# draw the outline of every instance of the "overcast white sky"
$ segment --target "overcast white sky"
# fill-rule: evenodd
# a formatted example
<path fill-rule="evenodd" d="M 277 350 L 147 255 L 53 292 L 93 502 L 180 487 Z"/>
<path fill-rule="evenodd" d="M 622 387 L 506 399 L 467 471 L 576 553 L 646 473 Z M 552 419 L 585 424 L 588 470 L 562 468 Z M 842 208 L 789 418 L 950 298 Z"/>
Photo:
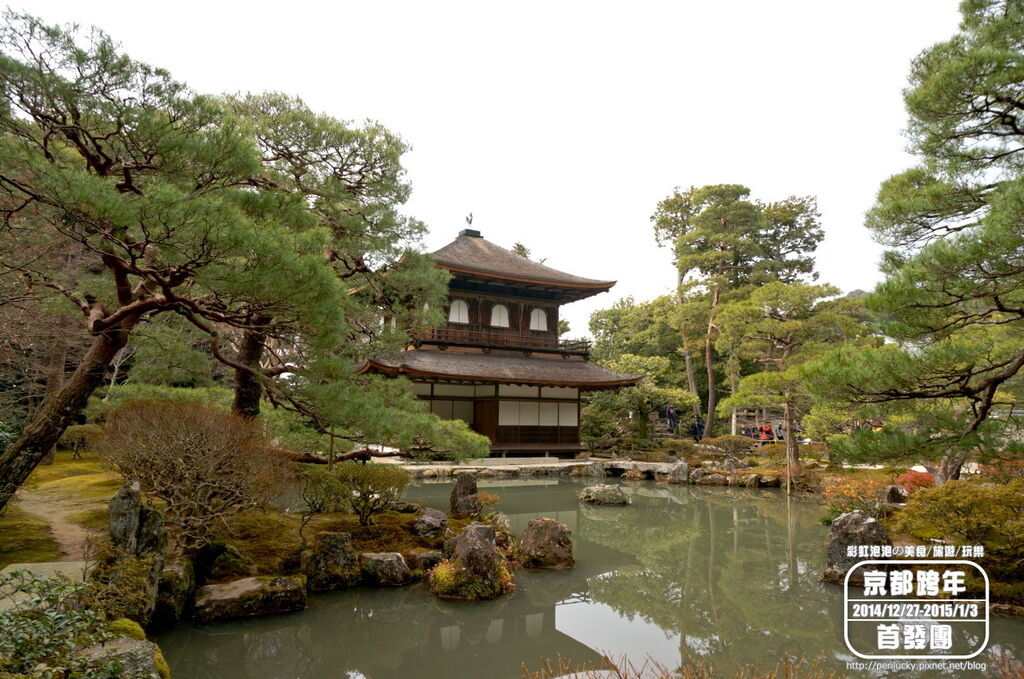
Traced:
<path fill-rule="evenodd" d="M 901 96 L 911 59 L 926 46 L 950 36 L 958 25 L 957 0 L 766 1 L 584 2 L 380 2 L 145 2 L 36 0 L 11 4 L 53 21 L 100 25 L 134 56 L 164 68 L 202 92 L 279 90 L 301 96 L 313 107 L 342 119 L 378 119 L 413 144 L 405 163 L 415 190 L 407 210 L 430 225 L 426 248 L 434 251 L 455 237 L 469 211 L 485 238 L 506 247 L 520 240 L 551 266 L 579 275 L 620 281 L 612 291 L 564 309 L 576 335 L 584 332 L 590 313 L 627 294 L 645 300 L 672 290 L 675 278 L 668 251 L 655 246 L 649 215 L 673 187 L 734 182 L 750 186 L 755 197 L 770 200 L 796 195 L 817 195 L 827 236 L 817 255 L 822 278 L 848 291 L 875 285 L 879 253 L 862 224 L 881 180 L 911 164 L 902 132 L 906 122 Z"/>

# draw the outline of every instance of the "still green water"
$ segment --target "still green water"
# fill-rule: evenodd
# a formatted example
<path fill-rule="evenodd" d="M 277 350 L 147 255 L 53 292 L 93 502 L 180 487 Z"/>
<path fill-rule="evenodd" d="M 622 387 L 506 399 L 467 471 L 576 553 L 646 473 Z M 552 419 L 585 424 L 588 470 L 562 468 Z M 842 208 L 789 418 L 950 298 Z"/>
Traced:
<path fill-rule="evenodd" d="M 509 515 L 516 535 L 535 517 L 552 517 L 571 527 L 578 566 L 570 571 L 517 571 L 517 593 L 490 602 L 451 602 L 434 599 L 423 584 L 393 589 L 362 589 L 312 596 L 307 610 L 289 615 L 204 626 L 179 626 L 157 638 L 176 679 L 437 678 L 521 678 L 523 664 L 538 669 L 542 658 L 566 657 L 578 662 L 608 657 L 650 658 L 672 669 L 691 658 L 703 658 L 722 671 L 748 663 L 769 670 L 783 654 L 822 659 L 822 665 L 842 676 L 871 676 L 866 672 L 846 672 L 846 660 L 856 660 L 843 641 L 843 596 L 840 588 L 819 583 L 827 531 L 818 521 L 824 510 L 817 503 L 788 499 L 777 491 L 666 485 L 644 482 L 625 484 L 634 504 L 627 507 L 580 506 L 575 496 L 585 483 L 564 479 L 480 481 L 481 489 L 500 495 L 499 509 Z M 993 617 L 989 649 L 1000 648 L 1018 658 L 1024 657 L 1024 621 Z M 410 486 L 407 499 L 446 510 L 451 483 Z M 977 671 L 942 676 L 982 677 Z"/>

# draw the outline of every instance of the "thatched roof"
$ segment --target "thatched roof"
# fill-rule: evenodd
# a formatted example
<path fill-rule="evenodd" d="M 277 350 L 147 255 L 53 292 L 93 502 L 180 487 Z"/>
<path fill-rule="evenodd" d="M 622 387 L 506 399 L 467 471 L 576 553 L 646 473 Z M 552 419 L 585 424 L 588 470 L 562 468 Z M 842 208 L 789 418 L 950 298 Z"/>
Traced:
<path fill-rule="evenodd" d="M 557 354 L 523 356 L 515 353 L 503 354 L 476 352 L 445 351 L 432 349 L 411 349 L 393 357 L 373 357 L 361 368 L 360 372 L 378 372 L 391 375 L 404 375 L 411 378 L 430 378 L 456 381 L 577 387 L 584 389 L 609 389 L 633 385 L 640 381 L 641 377 L 612 372 L 576 357 L 565 358 Z"/>

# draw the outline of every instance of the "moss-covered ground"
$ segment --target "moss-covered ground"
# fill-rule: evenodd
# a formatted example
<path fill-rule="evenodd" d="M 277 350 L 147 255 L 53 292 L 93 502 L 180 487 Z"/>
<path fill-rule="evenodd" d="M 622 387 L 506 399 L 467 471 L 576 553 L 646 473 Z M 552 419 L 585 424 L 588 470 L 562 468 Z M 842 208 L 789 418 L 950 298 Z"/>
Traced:
<path fill-rule="evenodd" d="M 50 532 L 47 522 L 22 510 L 18 502 L 14 500 L 0 514 L 0 568 L 13 563 L 33 563 L 53 561 L 60 557 L 60 548 Z"/>

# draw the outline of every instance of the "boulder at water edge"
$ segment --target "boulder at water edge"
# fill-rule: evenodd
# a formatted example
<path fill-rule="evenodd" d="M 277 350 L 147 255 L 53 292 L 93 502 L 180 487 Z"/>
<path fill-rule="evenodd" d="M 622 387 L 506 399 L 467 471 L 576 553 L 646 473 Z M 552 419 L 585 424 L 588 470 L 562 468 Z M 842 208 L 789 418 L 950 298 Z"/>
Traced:
<path fill-rule="evenodd" d="M 196 552 L 194 564 L 197 582 L 204 584 L 213 581 L 236 579 L 257 574 L 256 564 L 250 559 L 242 554 L 233 546 L 224 542 L 216 541 L 205 545 Z"/>
<path fill-rule="evenodd" d="M 851 546 L 891 545 L 891 541 L 878 521 L 861 510 L 856 510 L 841 515 L 832 522 L 827 549 L 827 561 L 822 580 L 835 584 L 842 584 L 846 577 L 847 571 L 864 557 L 848 556 L 847 548 Z M 850 576 L 850 584 L 863 584 L 863 575 L 858 572 Z"/>
<path fill-rule="evenodd" d="M 519 541 L 519 551 L 521 564 L 527 568 L 543 568 L 560 569 L 573 567 L 574 563 L 573 547 L 570 531 L 567 526 L 553 519 L 547 518 L 539 518 L 531 521 L 521 535 Z"/>
<path fill-rule="evenodd" d="M 305 575 L 291 576 L 273 576 L 251 577 L 224 583 L 203 586 L 197 592 L 194 607 L 193 620 L 202 623 L 284 613 L 305 609 L 307 599 Z"/>
<path fill-rule="evenodd" d="M 668 482 L 671 484 L 686 484 L 689 480 L 689 465 L 683 460 L 672 465 L 669 470 L 667 477 Z"/>
<path fill-rule="evenodd" d="M 443 536 L 448 526 L 448 517 L 444 512 L 433 508 L 426 508 L 419 517 L 413 520 L 412 525 L 413 531 L 420 537 L 426 540 L 434 540 Z"/>
<path fill-rule="evenodd" d="M 615 485 L 601 484 L 602 485 L 589 486 L 583 489 L 579 496 L 580 501 L 593 504 L 606 505 L 625 505 L 629 503 L 629 499 L 623 492 L 620 486 Z"/>
<path fill-rule="evenodd" d="M 412 579 L 412 574 L 405 560 L 401 554 L 396 552 L 388 553 L 360 553 L 360 565 L 364 580 L 368 584 L 380 586 L 398 586 L 408 584 Z"/>
<path fill-rule="evenodd" d="M 432 570 L 430 576 L 430 588 L 438 596 L 444 598 L 475 599 L 490 599 L 512 590 L 512 577 L 505 558 L 496 545 L 494 527 L 480 523 L 472 523 L 455 540 L 451 558 L 443 561 Z"/>
<path fill-rule="evenodd" d="M 189 607 L 193 601 L 196 584 L 193 564 L 190 558 L 181 557 L 166 564 L 161 574 L 159 581 L 156 606 L 153 618 L 156 624 L 167 625 L 186 619 Z"/>
<path fill-rule="evenodd" d="M 152 642 L 127 636 L 118 636 L 105 642 L 93 644 L 81 650 L 80 654 L 84 657 L 99 660 L 111 660 L 116 661 L 120 671 L 115 675 L 137 679 L 171 679 L 170 670 L 158 646 Z"/>
<path fill-rule="evenodd" d="M 300 568 L 307 578 L 309 590 L 316 592 L 329 591 L 359 584 L 361 577 L 361 570 L 357 554 L 353 548 L 350 534 L 342 532 L 319 532 L 313 549 L 302 552 L 300 563 Z"/>
<path fill-rule="evenodd" d="M 149 567 L 143 589 L 134 610 L 129 612 L 130 617 L 144 625 L 148 625 L 151 621 L 157 602 L 159 581 L 164 568 L 168 538 L 162 515 L 159 511 L 143 505 L 138 482 L 124 484 L 108 503 L 108 525 L 112 543 L 122 556 L 131 556 L 148 561 Z"/>
<path fill-rule="evenodd" d="M 481 503 L 476 496 L 477 490 L 476 476 L 471 472 L 461 472 L 456 475 L 456 483 L 450 497 L 450 506 L 451 514 L 456 517 L 467 517 L 480 515 Z"/>

